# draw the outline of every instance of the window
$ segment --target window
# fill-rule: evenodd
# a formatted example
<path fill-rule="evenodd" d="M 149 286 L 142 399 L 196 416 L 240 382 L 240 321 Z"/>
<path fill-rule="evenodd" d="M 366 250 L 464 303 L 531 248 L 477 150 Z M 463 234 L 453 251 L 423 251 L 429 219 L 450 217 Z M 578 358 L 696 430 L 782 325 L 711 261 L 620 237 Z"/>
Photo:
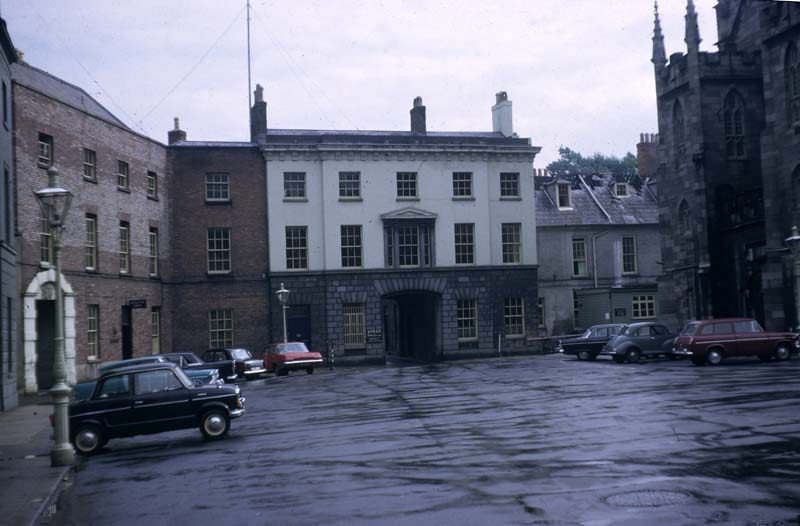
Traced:
<path fill-rule="evenodd" d="M 433 222 L 421 222 L 393 221 L 387 223 L 384 228 L 385 254 L 386 265 L 390 267 L 404 267 L 421 266 L 426 267 L 434 265 L 433 246 L 434 226 Z"/>
<path fill-rule="evenodd" d="M 119 272 L 122 274 L 128 274 L 130 271 L 130 227 L 128 222 L 120 222 L 119 227 Z"/>
<path fill-rule="evenodd" d="M 503 223 L 501 227 L 502 253 L 502 262 L 517 264 L 521 263 L 521 223 Z"/>
<path fill-rule="evenodd" d="M 85 243 L 85 269 L 89 271 L 93 271 L 97 270 L 97 216 L 88 213 L 85 217 L 86 238 Z"/>
<path fill-rule="evenodd" d="M 166 369 L 148 371 L 135 374 L 135 395 L 140 395 L 170 391 L 185 388 L 172 370 Z"/>
<path fill-rule="evenodd" d="M 630 274 L 637 272 L 637 264 L 636 241 L 634 237 L 622 237 L 622 253 L 623 273 Z"/>
<path fill-rule="evenodd" d="M 209 313 L 209 349 L 231 347 L 233 344 L 233 319 L 232 310 L 227 309 L 221 310 L 211 310 Z"/>
<path fill-rule="evenodd" d="M 42 213 L 39 226 L 40 226 L 40 262 L 44 264 L 53 264 L 53 244 L 48 218 L 43 211 Z"/>
<path fill-rule="evenodd" d="M 725 100 L 723 111 L 726 156 L 730 159 L 741 159 L 745 157 L 744 109 L 741 99 L 736 93 L 732 92 L 728 94 Z"/>
<path fill-rule="evenodd" d="M 360 190 L 360 172 L 339 172 L 339 195 L 340 199 L 357 199 L 361 197 Z"/>
<path fill-rule="evenodd" d="M 419 230 L 417 226 L 405 226 L 398 228 L 398 257 L 400 266 L 419 266 Z"/>
<path fill-rule="evenodd" d="M 154 355 L 160 354 L 160 335 L 161 313 L 161 307 L 153 307 L 151 310 L 151 353 Z"/>
<path fill-rule="evenodd" d="M 158 199 L 158 177 L 156 172 L 152 171 L 148 171 L 146 175 L 147 191 L 147 197 L 153 199 Z"/>
<path fill-rule="evenodd" d="M 341 239 L 341 261 L 342 267 L 360 267 L 362 264 L 362 225 L 341 225 L 340 229 Z"/>
<path fill-rule="evenodd" d="M 129 166 L 127 162 L 121 161 L 118 160 L 117 175 L 117 185 L 119 189 L 125 190 L 129 190 L 130 185 L 129 176 Z"/>
<path fill-rule="evenodd" d="M 524 302 L 523 298 L 517 297 L 507 297 L 504 301 L 504 325 L 505 335 L 515 337 L 524 336 L 525 331 L 524 322 Z"/>
<path fill-rule="evenodd" d="M 572 240 L 572 253 L 573 267 L 572 272 L 573 276 L 580 277 L 587 275 L 587 263 L 585 239 L 581 238 L 576 238 Z"/>
<path fill-rule="evenodd" d="M 500 192 L 501 198 L 520 198 L 519 173 L 500 173 Z"/>
<path fill-rule="evenodd" d="M 306 269 L 308 266 L 307 232 L 307 226 L 286 226 L 285 230 L 286 246 L 286 269 Z"/>
<path fill-rule="evenodd" d="M 205 181 L 206 201 L 217 202 L 226 202 L 230 200 L 229 174 L 225 173 L 207 173 Z"/>
<path fill-rule="evenodd" d="M 632 319 L 640 319 L 655 318 L 655 297 L 652 295 L 635 295 L 632 299 Z"/>
<path fill-rule="evenodd" d="M 418 197 L 417 176 L 417 172 L 398 172 L 396 175 L 397 195 L 397 199 L 415 199 Z"/>
<path fill-rule="evenodd" d="M 786 93 L 788 120 L 790 127 L 800 125 L 800 55 L 796 46 L 793 42 L 787 50 L 786 57 L 785 71 Z"/>
<path fill-rule="evenodd" d="M 344 348 L 364 348 L 366 343 L 365 328 L 365 304 L 343 304 L 343 326 Z"/>
<path fill-rule="evenodd" d="M 477 330 L 477 301 L 474 299 L 462 299 L 457 301 L 457 310 L 456 314 L 457 322 L 457 336 L 459 341 L 463 341 L 476 340 L 478 335 Z"/>
<path fill-rule="evenodd" d="M 456 223 L 454 229 L 455 264 L 474 264 L 474 223 Z"/>
<path fill-rule="evenodd" d="M 53 137 L 43 133 L 38 133 L 37 154 L 37 165 L 41 168 L 49 168 L 53 163 Z"/>
<path fill-rule="evenodd" d="M 470 198 L 473 196 L 472 187 L 472 180 L 473 174 L 470 172 L 455 172 L 452 174 L 453 194 L 453 198 Z"/>
<path fill-rule="evenodd" d="M 89 181 L 96 182 L 97 178 L 96 167 L 96 152 L 90 149 L 84 148 L 83 151 L 83 178 Z"/>
<path fill-rule="evenodd" d="M 296 199 L 301 200 L 306 198 L 306 174 L 303 172 L 284 172 L 284 199 Z"/>
<path fill-rule="evenodd" d="M 207 270 L 209 274 L 214 274 L 229 273 L 231 270 L 231 248 L 230 229 L 216 227 L 207 229 Z"/>
<path fill-rule="evenodd" d="M 100 355 L 99 342 L 99 305 L 95 304 L 89 304 L 87 307 L 87 352 L 88 356 L 94 359 L 98 359 Z"/>
<path fill-rule="evenodd" d="M 571 208 L 570 191 L 570 183 L 557 183 L 557 200 L 559 209 L 566 209 Z"/>
<path fill-rule="evenodd" d="M 158 228 L 149 228 L 149 247 L 148 270 L 150 276 L 157 276 L 159 272 L 159 247 Z"/>
<path fill-rule="evenodd" d="M 616 183 L 615 186 L 615 195 L 618 197 L 627 197 L 628 195 L 628 187 L 627 183 Z"/>
<path fill-rule="evenodd" d="M 102 399 L 109 398 L 124 397 L 130 395 L 130 375 L 120 375 L 107 378 L 101 386 L 98 395 L 98 397 Z"/>

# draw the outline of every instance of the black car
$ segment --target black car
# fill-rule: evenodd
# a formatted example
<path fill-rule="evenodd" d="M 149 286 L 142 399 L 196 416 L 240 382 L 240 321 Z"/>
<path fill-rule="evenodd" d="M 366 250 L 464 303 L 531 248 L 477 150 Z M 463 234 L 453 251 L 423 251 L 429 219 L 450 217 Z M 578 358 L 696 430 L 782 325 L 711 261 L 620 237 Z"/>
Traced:
<path fill-rule="evenodd" d="M 198 368 L 202 369 L 213 368 L 219 370 L 219 377 L 228 382 L 235 381 L 238 377 L 234 360 L 204 361 L 191 352 L 174 352 L 172 353 L 165 353 L 161 355 L 166 359 L 184 369 L 191 369 Z"/>
<path fill-rule="evenodd" d="M 638 322 L 626 326 L 622 333 L 610 340 L 603 348 L 600 355 L 611 356 L 616 363 L 635 363 L 640 361 L 644 358 L 662 357 L 675 358 L 672 348 L 673 341 L 676 336 L 665 325 L 655 322 Z"/>
<path fill-rule="evenodd" d="M 69 407 L 70 439 L 80 454 L 91 454 L 102 448 L 109 439 L 195 427 L 199 428 L 206 439 L 220 438 L 228 432 L 231 420 L 244 414 L 244 400 L 238 386 L 212 385 L 195 386 L 179 367 L 170 362 L 125 367 L 108 372 L 97 379 L 91 395 L 84 399 L 71 403 Z"/>
<path fill-rule="evenodd" d="M 580 360 L 594 360 L 601 351 L 604 345 L 613 337 L 619 334 L 624 328 L 625 324 L 602 324 L 589 327 L 584 333 L 576 337 L 563 339 L 559 341 L 555 351 L 569 355 L 575 355 Z"/>
<path fill-rule="evenodd" d="M 222 349 L 213 349 L 203 352 L 202 359 L 207 362 L 213 362 L 218 361 L 231 360 L 235 362 L 236 372 L 239 378 L 251 379 L 266 373 L 263 360 L 255 358 L 249 350 L 242 348 L 224 348 Z"/>

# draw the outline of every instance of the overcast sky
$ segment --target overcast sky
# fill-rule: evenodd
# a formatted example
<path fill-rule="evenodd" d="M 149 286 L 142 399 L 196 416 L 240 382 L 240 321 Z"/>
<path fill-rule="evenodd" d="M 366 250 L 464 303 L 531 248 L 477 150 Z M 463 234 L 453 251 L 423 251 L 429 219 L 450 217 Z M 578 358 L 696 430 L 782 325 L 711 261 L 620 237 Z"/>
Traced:
<path fill-rule="evenodd" d="M 268 127 L 281 128 L 408 130 L 411 101 L 419 94 L 427 107 L 428 131 L 491 130 L 491 109 L 496 91 L 506 90 L 514 104 L 514 131 L 544 148 L 534 164 L 540 168 L 556 158 L 559 144 L 587 153 L 623 154 L 634 150 L 640 132 L 657 132 L 651 49 L 653 6 L 651 0 L 528 0 L 497 2 L 460 0 L 416 1 L 376 0 L 252 0 L 253 18 L 251 28 L 253 84 L 262 83 L 268 105 Z M 85 89 L 129 125 L 162 142 L 176 115 L 192 140 L 248 140 L 245 0 L 0 0 L 0 6 L 13 40 L 27 62 Z M 685 0 L 661 0 L 660 9 L 668 53 L 683 51 Z M 713 0 L 696 0 L 704 49 L 713 51 L 716 40 Z"/>

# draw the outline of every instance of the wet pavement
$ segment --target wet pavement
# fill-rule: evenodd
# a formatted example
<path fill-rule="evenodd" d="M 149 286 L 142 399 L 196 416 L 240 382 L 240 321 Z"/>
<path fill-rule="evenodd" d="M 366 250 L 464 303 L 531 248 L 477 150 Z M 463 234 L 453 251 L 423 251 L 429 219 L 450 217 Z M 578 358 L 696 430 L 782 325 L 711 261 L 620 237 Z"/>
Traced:
<path fill-rule="evenodd" d="M 244 383 L 248 414 L 234 421 L 228 439 L 205 443 L 196 429 L 113 441 L 102 454 L 82 461 L 72 487 L 63 497 L 60 524 L 555 524 L 623 525 L 656 524 L 740 524 L 767 525 L 800 524 L 800 360 L 766 364 L 751 360 L 714 367 L 695 367 L 684 361 L 618 365 L 610 361 L 580 362 L 560 354 L 419 366 L 335 370 Z"/>

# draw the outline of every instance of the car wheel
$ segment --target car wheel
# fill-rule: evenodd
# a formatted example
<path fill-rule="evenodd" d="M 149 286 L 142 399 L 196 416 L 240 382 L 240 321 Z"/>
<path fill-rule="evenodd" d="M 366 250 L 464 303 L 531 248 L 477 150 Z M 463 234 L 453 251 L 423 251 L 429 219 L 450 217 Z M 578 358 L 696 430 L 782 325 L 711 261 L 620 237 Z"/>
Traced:
<path fill-rule="evenodd" d="M 789 348 L 786 344 L 781 344 L 774 350 L 774 356 L 777 360 L 782 361 L 789 359 L 791 352 Z"/>
<path fill-rule="evenodd" d="M 614 362 L 618 364 L 623 364 L 625 361 L 625 357 L 623 356 L 618 356 L 614 355 L 613 358 Z"/>
<path fill-rule="evenodd" d="M 225 412 L 219 409 L 213 409 L 203 414 L 200 424 L 200 429 L 203 435 L 207 439 L 215 439 L 223 437 L 229 431 L 229 417 Z"/>
<path fill-rule="evenodd" d="M 641 359 L 642 358 L 641 353 L 638 349 L 630 349 L 626 354 L 626 358 L 629 363 L 638 363 Z"/>
<path fill-rule="evenodd" d="M 95 453 L 104 446 L 107 441 L 104 433 L 98 426 L 92 425 L 85 425 L 78 428 L 73 437 L 73 443 L 77 452 L 83 455 L 90 455 Z"/>
<path fill-rule="evenodd" d="M 713 365 L 718 365 L 722 362 L 724 357 L 722 351 L 719 349 L 712 349 L 708 351 L 706 358 L 708 364 Z"/>
<path fill-rule="evenodd" d="M 309 373 L 309 375 L 314 373 L 314 369 L 313 367 L 309 367 L 305 369 L 308 375 Z"/>
<path fill-rule="evenodd" d="M 578 360 L 590 360 L 591 358 L 591 353 L 585 350 L 578 351 L 577 356 Z"/>

